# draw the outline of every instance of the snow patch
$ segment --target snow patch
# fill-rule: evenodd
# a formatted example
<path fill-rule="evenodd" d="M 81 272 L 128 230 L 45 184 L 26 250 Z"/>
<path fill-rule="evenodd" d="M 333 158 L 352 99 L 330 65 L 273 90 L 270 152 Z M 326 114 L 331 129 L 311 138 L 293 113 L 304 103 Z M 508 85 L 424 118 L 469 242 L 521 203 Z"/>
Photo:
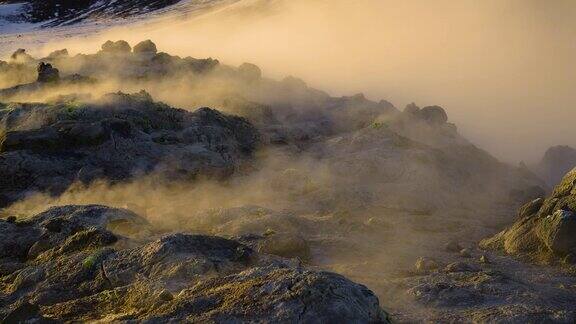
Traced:
<path fill-rule="evenodd" d="M 26 3 L 17 3 L 15 4 L 0 4 L 0 34 L 11 34 L 29 31 L 39 26 L 37 24 L 29 23 L 25 22 L 22 15 L 24 11 Z"/>

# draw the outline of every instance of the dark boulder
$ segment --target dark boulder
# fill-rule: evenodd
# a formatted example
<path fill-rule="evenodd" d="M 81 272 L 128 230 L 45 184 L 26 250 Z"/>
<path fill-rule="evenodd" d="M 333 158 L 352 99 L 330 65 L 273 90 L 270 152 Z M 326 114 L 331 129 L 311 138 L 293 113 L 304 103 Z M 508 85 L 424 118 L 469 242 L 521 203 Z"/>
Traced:
<path fill-rule="evenodd" d="M 567 254 L 576 252 L 576 215 L 574 212 L 567 210 L 557 210 L 554 214 L 546 216 L 542 220 L 537 228 L 537 235 L 550 250 L 556 253 L 565 255 Z"/>
<path fill-rule="evenodd" d="M 552 195 L 545 199 L 541 198 L 536 199 L 522 206 L 518 212 L 519 218 L 511 227 L 490 238 L 483 240 L 480 245 L 485 248 L 499 249 L 511 254 L 519 254 L 526 255 L 533 259 L 540 261 L 544 260 L 553 262 L 561 259 L 568 255 L 576 253 L 576 191 L 574 187 L 576 183 L 576 169 L 572 169 L 564 178 L 560 184 L 556 186 Z"/>
<path fill-rule="evenodd" d="M 447 114 L 443 108 L 439 106 L 428 106 L 419 110 L 417 114 L 423 120 L 433 125 L 440 125 L 445 124 L 448 120 Z"/>
<path fill-rule="evenodd" d="M 262 78 L 262 74 L 261 69 L 257 66 L 253 64 L 249 63 L 243 63 L 238 69 L 239 74 L 240 72 L 241 77 L 245 79 L 247 81 L 251 82 L 260 80 Z"/>
<path fill-rule="evenodd" d="M 123 40 L 119 40 L 114 42 L 109 40 L 103 44 L 101 48 L 103 53 L 116 54 L 126 54 L 130 53 L 132 49 L 130 45 L 125 41 Z"/>
<path fill-rule="evenodd" d="M 150 40 L 146 40 L 141 42 L 134 46 L 133 51 L 135 54 L 154 55 L 158 52 L 156 45 Z"/>

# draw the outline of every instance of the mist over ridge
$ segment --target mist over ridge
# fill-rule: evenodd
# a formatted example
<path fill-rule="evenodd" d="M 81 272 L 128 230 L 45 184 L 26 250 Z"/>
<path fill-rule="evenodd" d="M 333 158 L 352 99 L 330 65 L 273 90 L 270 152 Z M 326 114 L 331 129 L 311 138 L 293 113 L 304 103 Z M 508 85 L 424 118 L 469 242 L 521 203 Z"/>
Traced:
<path fill-rule="evenodd" d="M 174 21 L 167 19 L 137 28 L 132 26 L 103 33 L 95 37 L 101 40 L 117 37 L 137 41 L 144 35 L 155 40 L 162 49 L 182 56 L 215 57 L 226 63 L 238 65 L 244 61 L 256 63 L 271 77 L 298 76 L 314 86 L 336 95 L 348 95 L 361 92 L 375 100 L 386 99 L 400 108 L 413 101 L 421 105 L 438 104 L 447 109 L 451 119 L 467 137 L 503 160 L 516 163 L 522 160 L 531 162 L 540 158 L 548 147 L 554 145 L 576 145 L 570 138 L 576 138 L 570 120 L 576 98 L 572 90 L 576 73 L 574 38 L 576 6 L 569 1 L 557 1 L 544 5 L 537 1 L 436 1 L 433 5 L 427 1 L 392 2 L 367 0 L 363 1 L 256 1 L 238 1 L 211 14 Z M 99 44 L 90 38 L 85 42 L 74 39 L 49 45 L 50 50 L 61 47 L 85 49 L 87 44 Z"/>
<path fill-rule="evenodd" d="M 355 323 L 536 322 L 573 323 L 576 319 L 576 154 L 574 119 L 575 3 L 568 1 L 544 2 L 536 0 L 439 1 L 341 0 L 181 0 L 146 0 L 160 5 L 156 11 L 134 0 L 84 0 L 82 9 L 60 8 L 35 26 L 28 20 L 6 20 L 5 12 L 20 13 L 26 5 L 0 3 L 0 321 L 39 321 L 275 323 Z M 137 10 L 124 16 L 124 4 Z M 55 7 L 68 0 L 46 0 Z"/>

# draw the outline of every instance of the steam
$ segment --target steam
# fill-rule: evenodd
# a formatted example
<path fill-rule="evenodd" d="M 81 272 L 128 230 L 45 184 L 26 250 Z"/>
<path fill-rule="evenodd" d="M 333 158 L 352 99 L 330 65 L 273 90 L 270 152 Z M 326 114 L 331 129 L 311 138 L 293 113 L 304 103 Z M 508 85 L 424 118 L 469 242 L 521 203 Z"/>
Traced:
<path fill-rule="evenodd" d="M 126 39 L 132 43 L 149 38 L 155 40 L 162 50 L 184 56 L 215 57 L 233 66 L 248 61 L 260 65 L 268 76 L 278 78 L 294 74 L 314 86 L 338 95 L 362 92 L 372 99 L 386 99 L 401 107 L 408 103 L 439 104 L 448 110 L 451 119 L 467 137 L 505 161 L 515 162 L 540 158 L 547 147 L 560 144 L 575 145 L 576 131 L 571 123 L 575 96 L 572 89 L 576 76 L 573 60 L 576 50 L 573 40 L 576 28 L 574 18 L 576 7 L 572 1 L 562 0 L 551 2 L 529 1 L 414 1 L 406 2 L 375 0 L 352 1 L 302 0 L 284 1 L 244 0 L 200 16 L 168 18 L 141 26 L 121 27 L 104 32 L 94 37 L 76 38 L 47 45 L 45 51 L 65 47 L 77 52 L 96 51 L 96 45 L 107 39 Z"/>
<path fill-rule="evenodd" d="M 301 77 L 313 86 L 337 95 L 364 92 L 371 100 L 387 99 L 400 107 L 411 102 L 442 105 L 464 135 L 505 161 L 534 160 L 551 144 L 576 144 L 576 129 L 572 126 L 576 70 L 572 62 L 576 49 L 566 41 L 574 36 L 573 3 L 561 0 L 544 4 L 538 1 L 466 1 L 302 0 L 242 0 L 195 17 L 167 17 L 151 23 L 114 28 L 88 37 L 57 40 L 31 52 L 37 56 L 66 47 L 72 54 L 96 52 L 105 39 L 125 39 L 133 45 L 144 39 L 153 39 L 161 51 L 182 56 L 214 57 L 233 67 L 249 61 L 262 67 L 266 77 L 277 79 L 290 75 Z M 329 159 L 323 160 L 312 150 L 295 154 L 293 147 L 259 151 L 252 173 L 221 182 L 208 181 L 164 183 L 151 174 L 120 185 L 101 181 L 88 185 L 76 184 L 58 198 L 37 193 L 5 210 L 6 214 L 31 215 L 53 205 L 96 203 L 131 209 L 146 217 L 156 227 L 165 231 L 186 230 L 222 235 L 237 235 L 267 230 L 286 231 L 293 224 L 311 223 L 307 239 L 318 245 L 333 238 L 334 232 L 347 232 L 352 251 L 342 251 L 332 256 L 343 260 L 366 254 L 378 256 L 369 261 L 382 264 L 386 274 L 406 266 L 416 257 L 429 252 L 433 254 L 452 230 L 468 240 L 484 235 L 486 222 L 493 225 L 504 222 L 498 214 L 488 219 L 490 205 L 514 186 L 495 174 L 495 180 L 466 179 L 463 185 L 445 180 L 462 178 L 460 174 L 443 174 L 434 157 L 412 148 L 405 156 L 383 159 L 389 152 L 368 153 L 360 163 L 355 164 L 353 151 L 336 155 L 339 143 L 360 143 L 375 134 L 360 133 L 352 138 L 337 137 L 321 148 Z M 145 88 L 156 99 L 190 111 L 203 105 L 234 113 L 235 105 L 227 106 L 225 102 L 229 95 L 244 94 L 251 100 L 266 103 L 301 99 L 225 78 L 218 72 L 200 77 L 175 75 L 167 79 L 129 82 L 113 78 L 104 79 L 95 86 L 61 87 L 18 99 L 22 101 L 45 101 L 60 94 L 89 93 L 94 97 L 113 91 L 135 92 Z M 257 205 L 271 212 L 258 210 L 252 213 L 271 215 L 262 226 L 243 230 L 244 223 L 225 226 L 215 210 Z M 376 227 L 371 237 L 353 234 L 355 227 Z M 64 72 L 84 68 L 63 62 L 57 67 Z M 122 62 L 112 60 L 105 65 L 112 70 L 123 70 Z M 343 267 L 339 270 L 358 277 L 363 272 Z M 382 243 L 388 238 L 395 241 L 382 250 Z M 375 149 L 383 149 L 380 142 L 369 143 Z M 458 168 L 443 168 L 456 173 Z"/>

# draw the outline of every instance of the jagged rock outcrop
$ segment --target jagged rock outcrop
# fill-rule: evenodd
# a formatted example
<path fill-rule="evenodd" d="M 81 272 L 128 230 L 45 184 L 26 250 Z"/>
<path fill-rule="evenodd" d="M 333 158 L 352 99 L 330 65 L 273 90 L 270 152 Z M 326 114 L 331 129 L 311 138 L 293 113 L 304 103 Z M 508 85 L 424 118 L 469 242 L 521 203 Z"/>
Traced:
<path fill-rule="evenodd" d="M 146 40 L 141 42 L 134 46 L 133 51 L 134 54 L 139 55 L 143 57 L 151 58 L 155 56 L 158 52 L 156 45 L 150 40 Z"/>
<path fill-rule="evenodd" d="M 429 106 L 422 108 L 418 107 L 415 103 L 411 103 L 405 107 L 403 112 L 406 117 L 423 121 L 432 125 L 442 125 L 448 122 L 448 116 L 446 112 L 442 107 L 438 106 Z"/>
<path fill-rule="evenodd" d="M 45 63 L 41 62 L 38 67 L 38 77 L 37 82 L 42 83 L 54 82 L 59 81 L 60 77 L 58 69 L 52 67 L 52 65 Z"/>
<path fill-rule="evenodd" d="M 421 109 L 418 114 L 420 118 L 427 122 L 431 124 L 442 125 L 448 121 L 448 115 L 442 107 L 438 106 L 428 106 Z"/>
<path fill-rule="evenodd" d="M 569 146 L 555 146 L 548 149 L 540 162 L 534 166 L 534 171 L 551 186 L 553 186 L 561 181 L 564 175 L 576 166 L 576 149 Z"/>
<path fill-rule="evenodd" d="M 244 79 L 245 78 L 247 82 L 252 82 L 260 80 L 262 77 L 262 72 L 259 67 L 253 64 L 249 63 L 243 63 L 243 64 L 239 66 L 238 71 Z"/>
<path fill-rule="evenodd" d="M 275 144 L 304 146 L 309 142 L 331 134 L 349 131 L 369 126 L 380 116 L 392 116 L 398 113 L 395 107 L 387 101 L 373 102 L 361 94 L 348 97 L 334 98 L 320 91 L 310 88 L 301 80 L 291 77 L 279 82 L 262 78 L 262 71 L 257 65 L 246 63 L 237 68 L 226 67 L 213 59 L 182 58 L 159 51 L 151 40 L 141 42 L 132 48 L 125 40 L 105 42 L 97 54 L 69 56 L 66 50 L 55 52 L 44 58 L 37 60 L 32 57 L 28 63 L 16 65 L 9 62 L 3 74 L 19 74 L 26 82 L 8 83 L 16 86 L 0 91 L 0 100 L 7 102 L 36 97 L 42 98 L 56 94 L 69 94 L 71 90 L 80 93 L 93 91 L 94 87 L 112 82 L 129 85 L 139 84 L 154 91 L 159 90 L 158 95 L 179 102 L 193 103 L 199 106 L 207 105 L 224 108 L 233 114 L 240 113 L 258 126 L 266 141 Z M 49 64 L 60 72 L 61 77 L 59 82 L 42 83 L 34 82 L 38 62 Z M 167 96 L 164 89 L 179 88 L 178 96 Z"/>
<path fill-rule="evenodd" d="M 378 299 L 371 291 L 336 274 L 308 270 L 288 260 L 259 253 L 236 241 L 211 236 L 178 234 L 159 236 L 151 233 L 146 221 L 130 211 L 92 205 L 56 207 L 31 218 L 7 221 L 0 220 L 0 244 L 13 244 L 11 250 L 2 245 L 0 260 L 2 275 L 0 282 L 0 318 L 4 321 L 150 321 L 155 322 L 178 321 L 207 322 L 280 322 L 389 323 L 388 315 L 380 308 Z"/>
<path fill-rule="evenodd" d="M 1 206 L 23 197 L 32 190 L 59 194 L 75 181 L 90 182 L 99 178 L 115 181 L 126 180 L 135 175 L 156 172 L 168 178 L 174 177 L 178 179 L 193 178 L 202 175 L 220 178 L 229 176 L 238 168 L 242 160 L 251 156 L 259 142 L 259 133 L 250 123 L 239 117 L 228 116 L 209 108 L 203 108 L 193 112 L 172 108 L 164 104 L 154 102 L 146 92 L 131 95 L 120 93 L 110 94 L 95 102 L 64 98 L 51 104 L 10 104 L 0 111 L 0 188 Z"/>
<path fill-rule="evenodd" d="M 25 64 L 34 61 L 33 57 L 27 53 L 25 49 L 18 49 L 11 55 L 10 59 L 14 62 L 18 64 Z"/>
<path fill-rule="evenodd" d="M 559 260 L 570 262 L 576 262 L 576 191 L 574 187 L 576 183 L 576 169 L 572 169 L 555 188 L 552 194 L 545 199 L 539 198 L 528 203 L 519 209 L 517 222 L 507 229 L 488 239 L 482 240 L 481 247 L 502 250 L 510 254 L 525 256 L 540 262 L 555 262 Z"/>
<path fill-rule="evenodd" d="M 114 41 L 107 40 L 101 47 L 101 53 L 112 54 L 127 54 L 131 52 L 132 51 L 132 47 L 127 42 L 123 40 Z"/>

